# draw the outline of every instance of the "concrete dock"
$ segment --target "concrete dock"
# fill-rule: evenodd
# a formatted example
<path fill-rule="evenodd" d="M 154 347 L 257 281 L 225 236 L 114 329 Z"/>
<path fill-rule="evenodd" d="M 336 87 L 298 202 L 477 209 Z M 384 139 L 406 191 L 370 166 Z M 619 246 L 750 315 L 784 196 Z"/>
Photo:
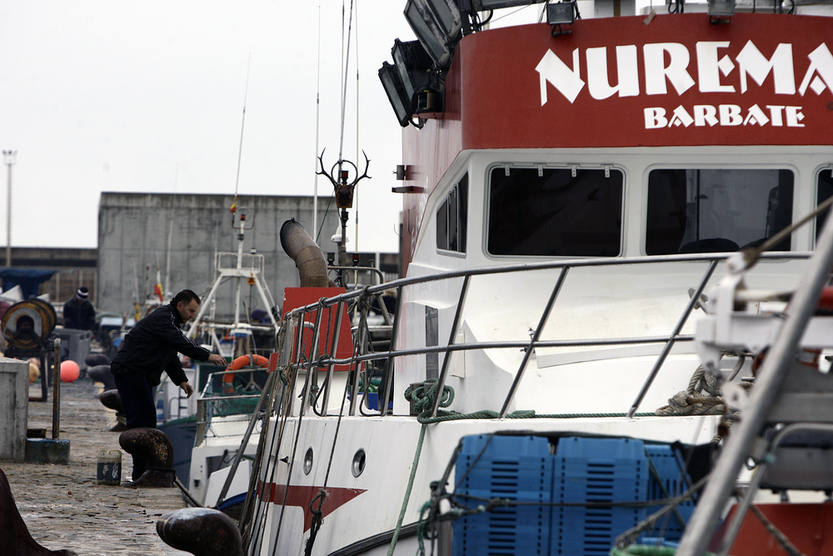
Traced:
<path fill-rule="evenodd" d="M 179 488 L 151 488 L 137 489 L 123 486 L 129 477 L 132 465 L 130 456 L 122 450 L 122 486 L 97 485 L 96 480 L 97 457 L 101 450 L 117 450 L 119 433 L 108 431 L 115 422 L 115 412 L 102 406 L 96 396 L 102 389 L 88 378 L 81 378 L 75 382 L 61 384 L 60 438 L 70 440 L 69 465 L 22 463 L 0 461 L 0 467 L 8 477 L 18 509 L 32 536 L 38 543 L 51 550 L 68 549 L 80 555 L 183 555 L 190 554 L 169 547 L 156 534 L 155 523 L 162 514 L 187 506 Z M 47 438 L 51 438 L 52 402 L 51 393 L 48 402 L 29 402 L 28 428 L 47 428 Z"/>

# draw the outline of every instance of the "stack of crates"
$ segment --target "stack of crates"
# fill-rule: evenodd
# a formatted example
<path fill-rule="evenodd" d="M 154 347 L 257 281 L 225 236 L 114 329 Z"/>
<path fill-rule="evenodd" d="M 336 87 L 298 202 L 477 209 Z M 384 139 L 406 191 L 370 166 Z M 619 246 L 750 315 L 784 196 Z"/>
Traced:
<path fill-rule="evenodd" d="M 647 500 L 649 472 L 644 453 L 643 442 L 627 438 L 597 438 L 567 437 L 559 439 L 555 458 L 555 481 L 552 501 L 559 503 L 596 503 Z M 622 507 L 609 507 L 555 506 L 553 514 L 552 530 L 554 554 L 608 555 L 616 536 L 637 524 L 644 515 L 644 508 Z"/>
<path fill-rule="evenodd" d="M 552 510 L 548 504 L 552 489 L 552 459 L 549 442 L 545 437 L 475 435 L 464 438 L 461 451 L 457 459 L 455 481 L 457 493 L 477 498 L 458 497 L 457 502 L 469 508 L 475 508 L 482 503 L 478 498 L 506 498 L 514 501 L 533 503 L 528 505 L 498 507 L 489 512 L 475 514 L 455 521 L 453 527 L 453 554 L 484 555 L 506 555 L 510 554 L 541 555 L 550 554 L 549 533 Z"/>
<path fill-rule="evenodd" d="M 676 496 L 686 491 L 691 485 L 683 481 L 686 476 L 680 471 L 686 466 L 680 459 L 679 454 L 666 444 L 645 444 L 645 453 L 661 481 L 649 481 L 648 499 L 654 500 L 667 498 Z M 668 514 L 661 519 L 653 531 L 654 536 L 663 538 L 667 541 L 678 542 L 682 537 L 685 527 L 695 509 L 695 505 L 691 498 L 677 505 L 677 510 Z M 647 509 L 646 516 L 661 509 L 661 506 L 652 506 Z"/>
<path fill-rule="evenodd" d="M 685 491 L 683 465 L 669 445 L 651 444 L 631 438 L 559 437 L 555 450 L 549 438 L 532 436 L 473 435 L 464 438 L 456 464 L 455 484 L 456 502 L 471 509 L 483 503 L 480 499 L 505 498 L 526 504 L 497 507 L 488 512 L 473 514 L 455 521 L 453 527 L 453 546 L 455 555 L 581 554 L 607 556 L 617 536 L 636 525 L 650 514 L 658 510 L 660 506 L 604 506 L 604 502 L 633 502 L 667 498 Z M 686 522 L 695 508 L 690 500 L 641 535 L 639 539 L 657 542 L 680 540 Z"/>

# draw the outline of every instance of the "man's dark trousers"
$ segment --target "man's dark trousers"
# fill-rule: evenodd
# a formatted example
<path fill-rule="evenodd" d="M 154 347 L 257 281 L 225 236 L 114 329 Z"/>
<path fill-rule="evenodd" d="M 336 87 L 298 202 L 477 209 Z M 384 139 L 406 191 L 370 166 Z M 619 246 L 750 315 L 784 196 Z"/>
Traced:
<path fill-rule="evenodd" d="M 119 393 L 126 416 L 126 425 L 128 429 L 144 427 L 156 428 L 156 408 L 154 402 L 154 387 L 151 387 L 143 373 L 124 372 L 118 374 L 114 373 L 114 380 Z M 132 481 L 136 481 L 147 468 L 147 463 L 142 456 L 133 455 Z"/>

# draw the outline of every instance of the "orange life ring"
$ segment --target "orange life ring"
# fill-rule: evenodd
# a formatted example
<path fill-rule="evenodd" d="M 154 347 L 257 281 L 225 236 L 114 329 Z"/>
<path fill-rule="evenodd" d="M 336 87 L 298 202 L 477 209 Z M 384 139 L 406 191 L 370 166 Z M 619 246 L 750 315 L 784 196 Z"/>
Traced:
<path fill-rule="evenodd" d="M 269 364 L 269 360 L 265 357 L 257 354 L 248 354 L 236 358 L 227 366 L 226 371 L 240 370 L 246 367 L 257 367 L 268 368 Z M 227 372 L 223 376 L 222 381 L 224 385 L 231 384 L 234 380 L 235 373 Z"/>

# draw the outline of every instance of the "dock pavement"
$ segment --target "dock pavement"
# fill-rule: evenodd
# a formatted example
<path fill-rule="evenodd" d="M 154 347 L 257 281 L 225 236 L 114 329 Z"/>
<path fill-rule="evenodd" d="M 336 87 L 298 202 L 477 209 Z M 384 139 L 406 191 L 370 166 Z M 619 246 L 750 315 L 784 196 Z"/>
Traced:
<path fill-rule="evenodd" d="M 114 555 L 149 556 L 190 554 L 167 546 L 157 535 L 155 525 L 158 518 L 169 511 L 187 507 L 179 488 L 133 488 L 124 486 L 132 466 L 130 456 L 122 450 L 122 486 L 96 485 L 97 456 L 101 450 L 119 450 L 118 433 L 108 431 L 116 423 L 115 412 L 104 407 L 97 398 L 102 386 L 84 377 L 72 383 L 61 383 L 60 438 L 70 440 L 69 465 L 23 463 L 0 461 L 0 467 L 8 477 L 17 507 L 33 538 L 41 545 L 52 550 L 64 549 L 74 551 L 80 556 Z M 51 438 L 52 410 L 52 391 L 47 403 L 30 401 L 28 408 L 28 428 L 47 428 L 47 438 Z M 31 389 L 32 395 L 39 395 L 40 387 Z"/>

